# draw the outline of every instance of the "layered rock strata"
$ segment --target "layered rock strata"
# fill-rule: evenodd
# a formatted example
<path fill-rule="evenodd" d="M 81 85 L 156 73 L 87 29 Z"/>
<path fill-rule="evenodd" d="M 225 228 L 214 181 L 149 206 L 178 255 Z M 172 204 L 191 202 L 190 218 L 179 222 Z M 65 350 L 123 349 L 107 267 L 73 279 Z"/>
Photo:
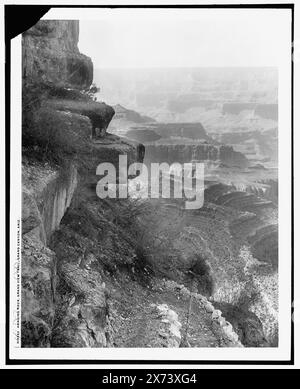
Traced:
<path fill-rule="evenodd" d="M 23 34 L 23 173 L 22 188 L 23 192 L 22 215 L 22 347 L 106 347 L 110 345 L 107 291 L 101 275 L 95 268 L 95 258 L 92 252 L 79 253 L 83 258 L 63 257 L 59 238 L 56 245 L 51 244 L 54 234 L 60 234 L 63 238 L 62 246 L 66 249 L 66 244 L 76 248 L 76 242 L 80 241 L 76 235 L 71 236 L 70 228 L 62 229 L 62 220 L 71 205 L 74 212 L 77 208 L 76 197 L 88 187 L 90 195 L 95 197 L 96 168 L 100 162 L 110 162 L 117 165 L 119 154 L 128 154 L 128 162 L 143 160 L 143 146 L 114 136 L 105 136 L 107 127 L 114 114 L 114 109 L 106 104 L 93 101 L 86 92 L 93 80 L 93 67 L 91 59 L 80 53 L 78 47 L 79 21 L 41 21 Z"/>

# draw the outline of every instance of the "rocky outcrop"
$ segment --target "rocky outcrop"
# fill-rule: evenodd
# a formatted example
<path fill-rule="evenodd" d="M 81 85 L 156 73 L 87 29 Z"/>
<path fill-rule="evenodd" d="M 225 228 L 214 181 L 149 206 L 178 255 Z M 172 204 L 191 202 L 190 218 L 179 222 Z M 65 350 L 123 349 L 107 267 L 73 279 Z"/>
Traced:
<path fill-rule="evenodd" d="M 237 115 L 241 113 L 241 112 L 245 110 L 249 110 L 253 111 L 255 115 L 259 116 L 262 118 L 266 119 L 270 119 L 276 121 L 278 120 L 278 104 L 259 104 L 252 102 L 245 102 L 241 103 L 237 102 L 229 102 L 223 104 L 223 114 L 232 114 Z"/>
<path fill-rule="evenodd" d="M 200 139 L 209 141 L 210 139 L 201 123 L 156 123 L 149 125 L 146 127 L 153 130 L 163 138 L 175 137 L 179 137 L 188 138 L 196 140 L 200 140 Z"/>
<path fill-rule="evenodd" d="M 241 167 L 245 167 L 248 165 L 248 161 L 243 154 L 234 150 L 233 147 L 223 145 L 219 146 L 211 144 L 150 144 L 152 145 L 146 144 L 145 160 L 152 162 L 169 162 L 167 163 L 179 162 L 183 163 L 189 161 L 196 160 L 200 162 L 203 161 L 219 161 L 227 165 Z"/>
<path fill-rule="evenodd" d="M 68 87 L 82 89 L 89 87 L 93 79 L 93 66 L 90 58 L 80 53 L 78 49 L 79 31 L 79 21 L 53 20 L 41 20 L 34 26 L 23 34 L 23 40 L 22 44 L 23 52 L 23 82 L 40 82 L 49 83 L 63 87 Z"/>
<path fill-rule="evenodd" d="M 253 111 L 255 115 L 260 116 L 261 118 L 274 120 L 274 121 L 278 120 L 278 104 L 259 104 L 251 102 L 247 103 L 229 102 L 231 103 L 224 103 L 223 106 L 223 114 L 229 113 L 230 114 L 237 115 L 243 111 L 245 110 L 249 110 Z"/>
<path fill-rule="evenodd" d="M 159 331 L 159 335 L 163 340 L 164 343 L 160 347 L 179 347 L 181 340 L 181 334 L 180 330 L 182 326 L 178 320 L 178 316 L 176 312 L 169 308 L 167 304 L 160 304 L 156 306 L 159 316 L 161 319 L 161 327 Z"/>
<path fill-rule="evenodd" d="M 115 113 L 114 109 L 104 103 L 100 103 L 89 100 L 84 99 L 75 101 L 73 100 L 59 99 L 52 99 L 47 101 L 47 105 L 52 108 L 60 112 L 66 112 L 70 114 L 81 115 L 89 119 L 92 127 L 92 132 L 88 135 L 95 138 L 105 135 L 106 130 Z"/>
<path fill-rule="evenodd" d="M 49 347 L 51 342 L 52 330 L 55 314 L 56 255 L 47 245 L 52 234 L 58 227 L 63 216 L 70 203 L 77 184 L 77 170 L 72 164 L 66 169 L 64 177 L 58 171 L 40 164 L 25 163 L 23 167 L 22 182 L 23 193 L 22 212 L 22 233 L 23 237 L 22 246 L 22 347 Z"/>

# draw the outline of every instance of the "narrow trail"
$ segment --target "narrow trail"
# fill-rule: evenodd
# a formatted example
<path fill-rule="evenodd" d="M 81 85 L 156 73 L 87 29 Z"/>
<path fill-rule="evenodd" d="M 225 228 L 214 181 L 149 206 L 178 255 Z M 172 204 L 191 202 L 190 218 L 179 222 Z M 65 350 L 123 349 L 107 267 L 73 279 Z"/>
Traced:
<path fill-rule="evenodd" d="M 182 340 L 186 336 L 187 344 L 181 347 L 228 347 L 229 341 L 225 338 L 220 329 L 212 320 L 210 315 L 193 297 L 192 301 L 188 329 L 186 327 L 186 320 L 189 307 L 189 296 L 184 296 L 179 290 L 175 292 L 164 288 L 163 284 L 159 280 L 158 285 L 149 286 L 146 289 L 136 282 L 129 282 L 122 284 L 122 289 L 117 300 L 111 301 L 111 308 L 113 312 L 114 347 L 166 347 L 163 336 L 161 336 L 162 323 L 157 308 L 158 305 L 165 304 L 178 315 L 178 320 L 181 324 L 181 334 Z"/>

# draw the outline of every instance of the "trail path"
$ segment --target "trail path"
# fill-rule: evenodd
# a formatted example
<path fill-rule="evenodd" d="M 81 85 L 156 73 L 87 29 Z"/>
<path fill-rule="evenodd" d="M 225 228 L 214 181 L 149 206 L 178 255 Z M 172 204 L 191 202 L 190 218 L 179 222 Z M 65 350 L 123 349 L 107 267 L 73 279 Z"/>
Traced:
<path fill-rule="evenodd" d="M 180 290 L 176 291 L 172 291 L 165 288 L 161 282 L 157 285 L 146 288 L 135 282 L 131 282 L 122 285 L 122 289 L 119 289 L 118 299 L 111 302 L 113 312 L 114 326 L 114 347 L 166 347 L 164 336 L 161 335 L 162 331 L 162 322 L 157 309 L 157 305 L 165 304 L 178 315 L 178 319 L 182 326 L 180 332 L 183 339 L 186 332 L 187 316 L 190 301 L 189 297 L 182 294 Z M 225 338 L 219 326 L 212 321 L 211 315 L 202 307 L 194 297 L 192 301 L 187 334 L 186 338 L 187 342 L 181 347 L 226 347 L 230 346 L 230 341 Z"/>

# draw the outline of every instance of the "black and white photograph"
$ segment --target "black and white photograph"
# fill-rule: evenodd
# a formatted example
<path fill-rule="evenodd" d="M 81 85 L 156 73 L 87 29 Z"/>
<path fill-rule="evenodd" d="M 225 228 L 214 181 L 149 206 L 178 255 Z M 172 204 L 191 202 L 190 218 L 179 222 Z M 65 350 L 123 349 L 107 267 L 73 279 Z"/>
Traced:
<path fill-rule="evenodd" d="M 77 361 L 112 362 L 202 363 L 206 361 L 291 363 L 293 356 L 293 186 L 293 77 L 292 70 L 293 4 L 283 3 L 281 7 L 204 5 L 128 6 L 45 6 L 37 11 L 35 20 L 10 41 L 10 175 L 9 298 L 8 357 L 11 363 L 21 361 Z"/>

